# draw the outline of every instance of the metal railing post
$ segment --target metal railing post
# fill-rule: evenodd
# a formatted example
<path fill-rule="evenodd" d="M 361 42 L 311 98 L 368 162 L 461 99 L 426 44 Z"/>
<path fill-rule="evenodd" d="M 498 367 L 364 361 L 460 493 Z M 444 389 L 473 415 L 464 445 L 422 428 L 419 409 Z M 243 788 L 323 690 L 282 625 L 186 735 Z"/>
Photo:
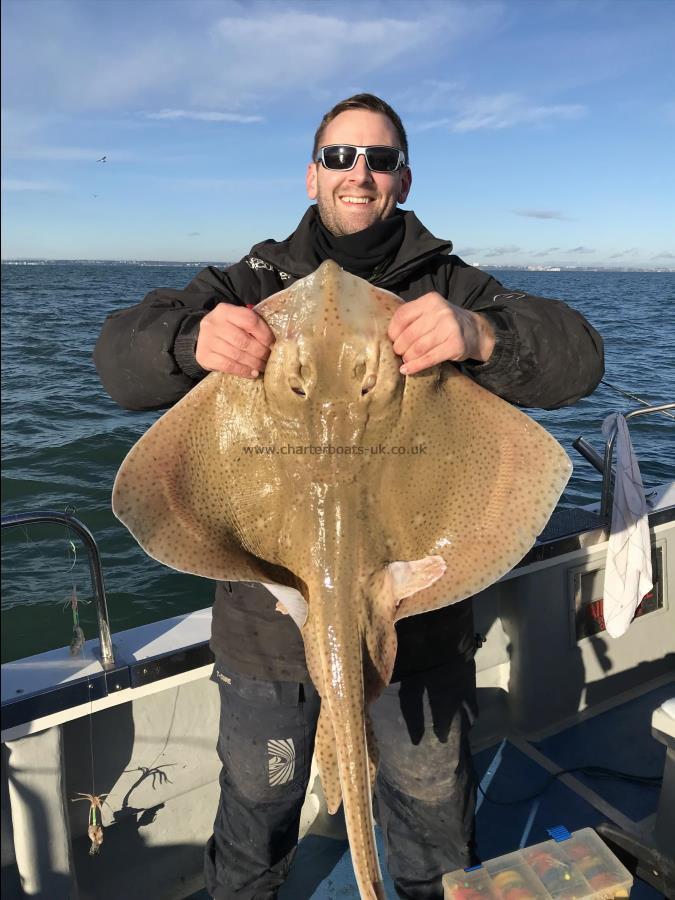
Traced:
<path fill-rule="evenodd" d="M 42 523 L 48 523 L 64 525 L 76 534 L 82 541 L 87 551 L 98 622 L 99 641 L 102 667 L 107 670 L 114 667 L 114 659 L 100 554 L 96 541 L 89 529 L 78 519 L 67 512 L 48 510 L 48 511 L 13 514 L 2 516 L 1 521 L 2 528 Z"/>
<path fill-rule="evenodd" d="M 615 427 L 605 445 L 604 464 L 600 513 L 605 520 L 609 517 L 613 500 L 612 481 L 612 467 L 613 453 L 616 436 L 616 429 Z M 626 421 L 646 414 L 664 412 L 671 409 L 675 409 L 675 403 L 667 403 L 661 405 L 640 407 L 623 414 Z"/>

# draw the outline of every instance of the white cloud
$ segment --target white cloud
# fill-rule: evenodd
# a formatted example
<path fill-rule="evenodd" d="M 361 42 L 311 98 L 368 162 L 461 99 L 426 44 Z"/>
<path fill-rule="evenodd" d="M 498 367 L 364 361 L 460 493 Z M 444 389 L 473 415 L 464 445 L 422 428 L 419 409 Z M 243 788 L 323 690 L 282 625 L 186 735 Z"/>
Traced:
<path fill-rule="evenodd" d="M 616 259 L 628 256 L 634 255 L 638 252 L 636 247 L 628 249 L 613 254 L 608 258 L 612 259 Z"/>
<path fill-rule="evenodd" d="M 59 182 L 26 180 L 8 178 L 10 179 L 2 179 L 1 186 L 2 191 L 9 192 L 57 192 L 67 190 L 67 186 Z"/>
<path fill-rule="evenodd" d="M 425 79 L 397 93 L 394 99 L 395 106 L 409 114 L 422 115 L 433 115 L 453 104 L 466 91 L 461 81 L 447 81 L 435 79 Z"/>
<path fill-rule="evenodd" d="M 497 130 L 524 124 L 540 124 L 548 120 L 564 120 L 577 119 L 586 114 L 586 107 L 579 104 L 557 105 L 538 105 L 530 103 L 526 98 L 514 93 L 507 93 L 488 97 L 476 97 L 453 123 L 452 130 L 459 133 L 483 129 Z"/>
<path fill-rule="evenodd" d="M 487 257 L 493 257 L 519 253 L 521 252 L 521 247 L 514 245 L 508 245 L 504 246 L 500 246 L 491 248 L 483 253 Z"/>
<path fill-rule="evenodd" d="M 412 132 L 422 132 L 442 128 L 446 128 L 451 129 L 453 125 L 453 119 L 448 117 L 442 117 L 411 125 L 409 129 Z"/>
<path fill-rule="evenodd" d="M 103 34 L 92 13 L 97 4 L 68 4 L 57 12 L 51 3 L 40 4 L 40 16 L 20 15 L 20 6 L 7 28 L 4 68 L 11 77 L 5 80 L 8 102 L 21 108 L 83 113 L 143 109 L 214 110 L 254 115 L 257 107 L 299 90 L 304 96 L 348 79 L 355 82 L 397 60 L 409 66 L 412 56 L 443 45 L 445 28 L 439 28 L 439 20 L 447 22 L 447 13 L 442 4 L 427 4 L 428 15 L 412 17 L 408 6 L 395 5 L 376 14 L 373 7 L 348 7 L 342 17 L 321 3 L 294 7 L 276 2 L 267 4 L 223 4 L 204 6 L 191 17 L 192 9 L 167 9 L 165 20 L 157 19 L 151 28 L 129 29 L 110 9 L 109 30 Z M 469 24 L 474 21 L 469 4 L 459 3 L 455 39 L 461 38 L 463 17 Z M 139 15 L 151 16 L 156 4 L 140 4 Z"/>
<path fill-rule="evenodd" d="M 5 159 L 37 160 L 48 162 L 93 162 L 107 154 L 109 162 L 113 158 L 107 146 L 73 145 L 58 142 L 65 133 L 71 139 L 75 131 L 72 120 L 62 115 L 50 114 L 41 115 L 13 107 L 3 107 L 1 115 L 2 129 L 2 154 Z M 114 162 L 132 162 L 138 160 L 138 155 L 117 149 L 114 154 Z M 87 143 L 91 138 L 91 125 L 85 137 Z"/>
<path fill-rule="evenodd" d="M 447 129 L 452 132 L 459 133 L 481 130 L 496 130 L 525 125 L 540 125 L 547 122 L 579 119 L 587 114 L 587 106 L 580 104 L 543 104 L 516 92 L 508 92 L 491 95 L 473 95 L 461 84 L 454 82 L 441 83 L 435 82 L 430 85 L 430 96 L 433 102 L 414 105 L 412 93 L 406 98 L 412 115 L 418 114 L 422 111 L 438 113 L 435 117 L 411 123 L 411 131 L 420 132 L 436 129 Z"/>
<path fill-rule="evenodd" d="M 524 209 L 520 210 L 513 210 L 514 214 L 523 217 L 547 220 L 555 219 L 556 220 L 566 220 L 567 218 L 561 212 L 554 210 L 545 210 Z"/>
<path fill-rule="evenodd" d="M 21 147 L 9 147 L 5 154 L 10 158 L 15 158 L 48 161 L 75 161 L 86 161 L 95 162 L 105 151 L 100 148 L 94 148 L 59 146 L 23 146 Z M 115 161 L 129 161 L 131 158 L 129 154 L 121 153 L 115 155 Z"/>
<path fill-rule="evenodd" d="M 298 181 L 296 177 L 253 178 L 235 177 L 187 177 L 183 178 L 173 178 L 166 182 L 166 189 L 171 190 L 181 189 L 214 191 L 225 190 L 223 191 L 244 190 L 251 192 L 262 192 L 287 188 L 297 189 Z"/>
<path fill-rule="evenodd" d="M 37 114 L 14 107 L 2 107 L 0 115 L 3 138 L 10 129 L 15 139 L 27 141 L 33 140 L 35 136 L 54 124 L 57 118 L 49 114 Z"/>
<path fill-rule="evenodd" d="M 184 119 L 208 122 L 224 122 L 248 124 L 264 121 L 262 116 L 254 115 L 247 115 L 229 112 L 207 111 L 194 111 L 179 109 L 163 109 L 154 113 L 144 113 L 145 117 L 150 119 L 165 120 L 171 120 Z"/>
<path fill-rule="evenodd" d="M 400 18 L 384 15 L 373 18 L 340 17 L 313 11 L 323 7 L 313 6 L 311 12 L 274 5 L 262 16 L 227 16 L 219 20 L 211 30 L 210 40 L 212 51 L 208 63 L 209 77 L 192 79 L 191 97 L 194 103 L 202 105 L 231 105 L 234 96 L 240 104 L 299 88 L 306 89 L 314 85 L 327 84 L 348 72 L 354 82 L 364 75 L 381 69 L 395 59 L 406 57 L 437 40 L 438 34 L 431 21 L 424 18 Z"/>

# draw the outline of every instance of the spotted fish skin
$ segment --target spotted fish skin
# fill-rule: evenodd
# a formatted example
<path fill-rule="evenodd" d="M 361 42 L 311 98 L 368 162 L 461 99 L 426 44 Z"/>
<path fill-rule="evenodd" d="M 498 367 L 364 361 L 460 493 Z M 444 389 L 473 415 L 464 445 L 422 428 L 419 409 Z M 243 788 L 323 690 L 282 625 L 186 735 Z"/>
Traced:
<path fill-rule="evenodd" d="M 120 469 L 113 492 L 113 510 L 150 556 L 176 569 L 220 580 L 250 580 L 296 588 L 300 597 L 292 612 L 301 629 L 310 675 L 323 701 L 315 746 L 330 811 L 343 802 L 356 879 L 362 898 L 384 897 L 374 837 L 371 794 L 378 753 L 368 723 L 368 707 L 390 681 L 396 653 L 395 621 L 465 599 L 499 579 L 523 557 L 547 522 L 572 469 L 559 444 L 527 416 L 486 391 L 447 364 L 404 378 L 386 330 L 400 299 L 326 262 L 316 272 L 257 306 L 277 338 L 263 377 L 253 381 L 213 372 L 150 429 L 132 449 Z"/>

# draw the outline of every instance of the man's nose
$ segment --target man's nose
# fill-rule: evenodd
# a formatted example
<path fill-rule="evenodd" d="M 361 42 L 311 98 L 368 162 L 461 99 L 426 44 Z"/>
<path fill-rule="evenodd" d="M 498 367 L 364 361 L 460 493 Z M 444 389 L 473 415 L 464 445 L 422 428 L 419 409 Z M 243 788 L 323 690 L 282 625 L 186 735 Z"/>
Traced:
<path fill-rule="evenodd" d="M 357 159 L 353 168 L 350 172 L 351 179 L 358 183 L 368 182 L 373 180 L 371 171 L 368 167 L 364 154 L 360 154 Z"/>

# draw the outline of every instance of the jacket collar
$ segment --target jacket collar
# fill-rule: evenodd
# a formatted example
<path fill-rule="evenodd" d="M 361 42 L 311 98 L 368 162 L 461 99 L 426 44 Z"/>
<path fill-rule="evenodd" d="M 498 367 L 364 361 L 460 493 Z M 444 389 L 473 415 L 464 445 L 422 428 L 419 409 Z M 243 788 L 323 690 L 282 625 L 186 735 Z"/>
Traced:
<path fill-rule="evenodd" d="M 251 251 L 250 256 L 259 258 L 280 270 L 299 278 L 305 277 L 317 269 L 322 261 L 317 254 L 311 238 L 311 223 L 318 212 L 317 205 L 312 205 L 306 211 L 296 230 L 285 241 L 266 240 L 254 246 Z M 372 279 L 374 284 L 383 285 L 390 283 L 404 274 L 411 272 L 432 256 L 451 253 L 452 242 L 434 237 L 424 226 L 412 211 L 397 210 L 397 214 L 404 217 L 405 229 L 403 240 L 396 255 L 383 272 Z"/>

